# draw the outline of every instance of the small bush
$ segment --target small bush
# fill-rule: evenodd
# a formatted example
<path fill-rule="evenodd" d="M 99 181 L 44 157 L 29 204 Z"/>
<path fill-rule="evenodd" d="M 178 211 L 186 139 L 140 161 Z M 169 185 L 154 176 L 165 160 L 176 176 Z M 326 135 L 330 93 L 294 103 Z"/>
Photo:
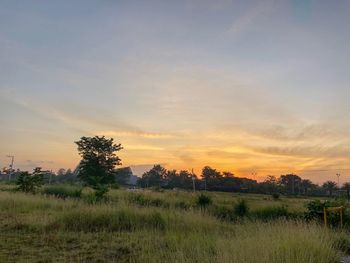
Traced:
<path fill-rule="evenodd" d="M 39 187 L 40 188 L 43 184 L 43 175 L 41 174 L 37 174 L 35 173 L 31 174 L 27 172 L 21 172 L 16 182 L 17 186 L 17 189 L 20 191 L 29 193 L 35 193 Z"/>
<path fill-rule="evenodd" d="M 105 201 L 107 200 L 106 195 L 109 190 L 107 186 L 103 185 L 99 185 L 93 189 L 95 190 L 94 194 L 96 198 L 96 201 Z"/>
<path fill-rule="evenodd" d="M 234 206 L 234 213 L 236 216 L 243 217 L 247 215 L 249 211 L 248 205 L 247 204 L 245 200 L 243 199 L 239 200 Z"/>
<path fill-rule="evenodd" d="M 280 196 L 280 194 L 278 193 L 273 193 L 272 196 L 273 200 L 279 200 Z"/>
<path fill-rule="evenodd" d="M 52 195 L 59 198 L 80 198 L 82 194 L 82 189 L 83 188 L 69 185 L 51 185 L 46 187 L 45 187 L 42 192 L 44 194 L 48 195 Z"/>
<path fill-rule="evenodd" d="M 212 200 L 210 196 L 200 193 L 202 194 L 198 195 L 197 199 L 196 200 L 196 204 L 201 207 L 200 208 L 204 210 L 211 204 L 212 204 Z"/>
<path fill-rule="evenodd" d="M 278 219 L 283 218 L 287 218 L 289 215 L 287 208 L 284 206 L 279 206 L 277 207 L 268 207 L 255 211 L 252 216 L 256 219 L 262 220 L 265 221 Z"/>

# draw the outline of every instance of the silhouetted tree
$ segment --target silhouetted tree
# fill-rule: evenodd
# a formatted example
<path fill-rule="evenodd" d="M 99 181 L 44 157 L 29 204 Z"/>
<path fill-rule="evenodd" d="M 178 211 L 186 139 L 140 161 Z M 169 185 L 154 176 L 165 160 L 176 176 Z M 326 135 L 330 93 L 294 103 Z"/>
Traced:
<path fill-rule="evenodd" d="M 166 174 L 167 170 L 163 167 L 160 165 L 155 165 L 153 168 L 143 174 L 141 180 L 140 179 L 140 184 L 144 187 L 156 186 L 161 187 L 164 182 L 165 182 Z"/>
<path fill-rule="evenodd" d="M 214 169 L 208 166 L 205 166 L 202 170 L 202 177 L 204 181 L 204 185 L 205 189 L 213 189 L 219 182 L 219 178 L 222 177 L 221 173 Z"/>
<path fill-rule="evenodd" d="M 83 158 L 82 159 L 78 168 L 78 177 L 87 185 L 91 187 L 95 190 L 95 195 L 96 199 L 101 199 L 108 191 L 108 185 L 114 182 L 114 170 L 115 166 L 121 164 L 121 159 L 114 153 L 122 149 L 121 144 L 114 144 L 113 138 L 109 139 L 105 138 L 105 136 L 100 137 L 96 136 L 94 137 L 82 137 L 79 141 L 75 142 L 78 146 L 79 155 Z"/>
<path fill-rule="evenodd" d="M 19 191 L 35 193 L 37 189 L 41 187 L 43 184 L 43 173 L 41 172 L 41 168 L 37 167 L 39 168 L 35 168 L 33 174 L 31 174 L 28 172 L 21 172 L 18 177 L 16 181 L 17 186 Z"/>
<path fill-rule="evenodd" d="M 223 177 L 226 178 L 234 178 L 234 174 L 230 172 L 226 171 L 222 173 Z"/>
<path fill-rule="evenodd" d="M 269 175 L 260 185 L 260 186 L 264 192 L 266 191 L 267 193 L 272 194 L 277 192 L 278 190 L 278 181 L 276 177 L 274 176 Z"/>
<path fill-rule="evenodd" d="M 287 193 L 292 194 L 300 193 L 300 189 L 301 181 L 302 179 L 298 176 L 294 174 L 288 174 L 286 175 L 282 175 L 280 178 L 280 183 L 285 189 Z"/>
<path fill-rule="evenodd" d="M 129 167 L 125 167 L 117 169 L 116 169 L 114 173 L 115 175 L 115 180 L 118 184 L 123 185 L 127 184 L 128 181 L 133 174 L 131 168 Z"/>
<path fill-rule="evenodd" d="M 57 175 L 58 176 L 64 176 L 66 173 L 66 169 L 62 168 L 60 168 L 59 170 L 58 168 Z"/>
<path fill-rule="evenodd" d="M 333 181 L 329 181 L 325 182 L 322 186 L 327 192 L 328 190 L 329 196 L 332 196 L 334 191 L 336 190 L 337 183 Z"/>
<path fill-rule="evenodd" d="M 308 191 L 311 189 L 315 188 L 315 186 L 312 182 L 311 180 L 307 179 L 303 179 L 301 182 L 301 186 L 303 193 L 303 194 L 307 195 Z"/>
<path fill-rule="evenodd" d="M 345 190 L 346 190 L 347 194 L 347 198 L 350 199 L 350 182 L 347 182 L 343 184 L 342 189 Z"/>

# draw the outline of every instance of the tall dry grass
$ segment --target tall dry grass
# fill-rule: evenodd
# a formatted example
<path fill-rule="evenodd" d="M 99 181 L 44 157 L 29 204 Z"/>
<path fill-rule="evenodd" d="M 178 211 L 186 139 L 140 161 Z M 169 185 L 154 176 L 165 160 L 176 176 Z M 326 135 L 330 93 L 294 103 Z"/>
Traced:
<path fill-rule="evenodd" d="M 48 262 L 52 261 L 71 262 L 236 262 L 338 262 L 341 254 L 340 246 L 347 237 L 344 233 L 334 231 L 315 224 L 308 224 L 298 221 L 277 220 L 272 222 L 250 221 L 234 224 L 219 220 L 209 214 L 198 209 L 188 209 L 176 208 L 176 203 L 183 202 L 191 204 L 195 197 L 189 193 L 143 193 L 147 200 L 161 200 L 170 206 L 154 205 L 147 201 L 146 206 L 130 199 L 130 194 L 124 190 L 112 191 L 109 203 L 92 205 L 80 200 L 60 199 L 38 195 L 30 195 L 19 193 L 0 192 L 0 262 Z"/>

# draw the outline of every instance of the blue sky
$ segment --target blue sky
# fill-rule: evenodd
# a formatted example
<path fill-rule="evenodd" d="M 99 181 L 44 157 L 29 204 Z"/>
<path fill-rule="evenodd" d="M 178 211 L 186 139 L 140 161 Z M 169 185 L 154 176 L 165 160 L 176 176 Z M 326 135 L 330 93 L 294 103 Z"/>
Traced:
<path fill-rule="evenodd" d="M 255 171 L 262 177 L 268 174 L 295 172 L 317 181 L 335 177 L 336 172 L 342 172 L 343 180 L 350 179 L 350 162 L 349 119 L 349 47 L 350 2 L 346 1 L 194 1 L 0 1 L 0 146 L 0 166 L 6 166 L 9 160 L 4 156 L 9 153 L 16 155 L 16 166 L 27 170 L 37 165 L 50 169 L 74 167 L 78 160 L 74 141 L 85 135 L 103 134 L 113 137 L 126 148 L 120 153 L 124 164 L 143 168 L 159 162 L 170 168 L 199 170 L 205 164 L 243 176 Z"/>

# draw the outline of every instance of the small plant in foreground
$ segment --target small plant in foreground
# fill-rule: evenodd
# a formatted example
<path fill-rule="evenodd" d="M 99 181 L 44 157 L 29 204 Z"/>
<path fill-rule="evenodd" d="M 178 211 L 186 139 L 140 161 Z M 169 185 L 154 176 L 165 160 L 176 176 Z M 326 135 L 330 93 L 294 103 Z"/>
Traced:
<path fill-rule="evenodd" d="M 249 211 L 249 208 L 245 200 L 243 199 L 240 200 L 235 204 L 234 209 L 234 214 L 240 217 L 243 217 L 247 215 Z"/>
<path fill-rule="evenodd" d="M 273 193 L 272 196 L 273 200 L 279 200 L 280 198 L 280 197 L 279 193 Z"/>
<path fill-rule="evenodd" d="M 212 204 L 212 200 L 210 196 L 203 194 L 201 194 L 197 197 L 196 204 L 201 207 L 200 208 L 204 210 L 211 204 Z"/>

